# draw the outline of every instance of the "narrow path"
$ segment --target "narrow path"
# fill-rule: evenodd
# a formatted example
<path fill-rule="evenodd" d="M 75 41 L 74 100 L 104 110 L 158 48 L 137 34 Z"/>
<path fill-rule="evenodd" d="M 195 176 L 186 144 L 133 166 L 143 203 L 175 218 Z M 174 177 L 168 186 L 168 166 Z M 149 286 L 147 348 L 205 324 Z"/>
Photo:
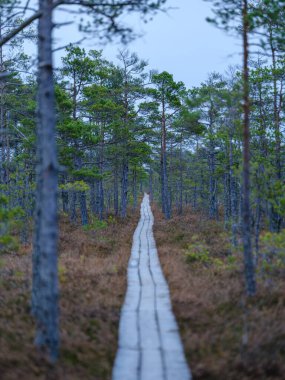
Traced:
<path fill-rule="evenodd" d="M 191 380 L 191 375 L 185 357 L 175 318 L 172 312 L 168 285 L 164 277 L 159 261 L 152 229 L 154 220 L 149 201 L 149 196 L 145 194 L 141 207 L 141 218 L 134 234 L 131 255 L 128 267 L 128 287 L 124 304 L 122 308 L 119 331 L 119 346 L 113 370 L 113 380 Z"/>

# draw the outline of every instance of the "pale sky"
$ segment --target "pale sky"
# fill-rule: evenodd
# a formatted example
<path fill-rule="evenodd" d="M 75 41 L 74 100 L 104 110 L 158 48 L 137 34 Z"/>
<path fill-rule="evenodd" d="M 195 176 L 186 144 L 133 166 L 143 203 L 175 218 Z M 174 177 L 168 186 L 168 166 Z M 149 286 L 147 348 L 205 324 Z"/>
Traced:
<path fill-rule="evenodd" d="M 129 44 L 128 49 L 137 53 L 139 57 L 149 62 L 149 69 L 165 70 L 173 74 L 175 79 L 183 81 L 188 87 L 197 86 L 207 78 L 208 73 L 215 71 L 223 73 L 229 65 L 239 64 L 241 59 L 239 54 L 240 48 L 240 41 L 229 36 L 224 32 L 207 23 L 205 19 L 211 15 L 211 4 L 201 0 L 168 0 L 167 6 L 178 8 L 168 12 L 168 14 L 162 13 L 156 15 L 152 21 L 146 24 L 134 16 L 126 16 L 125 20 L 135 27 L 135 31 L 144 32 L 144 36 Z M 105 58 L 115 61 L 118 49 L 123 47 L 117 43 L 110 44 L 106 47 L 101 47 L 95 38 L 81 43 L 87 49 L 103 49 Z M 80 40 L 80 35 L 75 26 L 65 26 L 56 32 L 56 41 L 58 45 L 63 45 L 69 42 Z M 56 55 L 56 62 L 58 63 L 63 51 L 59 51 Z M 62 14 L 59 21 L 62 21 Z"/>

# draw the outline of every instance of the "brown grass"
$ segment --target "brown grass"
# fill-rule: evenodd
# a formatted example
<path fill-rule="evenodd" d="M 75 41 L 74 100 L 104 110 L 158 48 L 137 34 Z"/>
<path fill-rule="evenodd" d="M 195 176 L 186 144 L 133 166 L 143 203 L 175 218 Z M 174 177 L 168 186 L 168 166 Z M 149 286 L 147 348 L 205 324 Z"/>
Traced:
<path fill-rule="evenodd" d="M 183 216 L 176 216 L 170 221 L 165 220 L 155 207 L 155 235 L 162 265 L 170 286 L 173 305 L 180 327 L 188 360 L 195 379 L 256 380 L 285 379 L 285 282 L 279 270 L 275 278 L 258 281 L 258 296 L 246 304 L 243 292 L 243 278 L 240 253 L 235 253 L 236 261 L 233 265 L 228 262 L 229 250 L 228 238 L 220 223 L 207 221 L 202 217 L 189 212 Z M 50 367 L 35 350 L 33 345 L 34 325 L 29 308 L 31 267 L 30 246 L 22 247 L 19 254 L 0 255 L 0 380 L 33 380 L 37 379 L 58 380 L 110 380 L 117 342 L 119 315 L 125 292 L 127 262 L 129 258 L 132 236 L 139 217 L 137 213 L 125 221 L 116 220 L 100 231 L 85 231 L 79 226 L 71 226 L 66 219 L 61 219 L 60 254 L 59 272 L 61 287 L 61 349 L 60 360 L 55 368 Z M 211 258 L 218 259 L 217 263 L 185 262 L 185 251 L 189 245 L 201 242 L 209 250 Z"/>
<path fill-rule="evenodd" d="M 162 216 L 159 210 L 155 207 L 155 236 L 162 265 L 170 286 L 174 311 L 179 323 L 188 361 L 192 371 L 194 379 L 208 380 L 212 379 L 239 380 L 285 379 L 285 281 L 284 277 L 275 278 L 270 284 L 259 279 L 258 286 L 258 295 L 247 304 L 243 293 L 244 283 L 240 252 L 234 254 L 237 260 L 234 265 L 228 263 L 229 247 L 228 237 L 224 232 L 221 224 L 217 222 L 210 222 L 197 215 L 193 215 L 190 211 L 185 216 L 175 216 L 171 221 L 166 221 Z M 189 243 L 193 243 L 193 236 L 195 241 L 203 241 L 209 250 L 211 258 L 218 258 L 218 265 L 198 262 L 186 263 L 185 256 L 185 250 Z"/>
<path fill-rule="evenodd" d="M 1 273 L 0 296 L 0 380 L 62 379 L 73 380 L 99 380 L 110 379 L 113 362 L 117 347 L 117 338 L 119 315 L 125 292 L 127 263 L 130 253 L 132 235 L 138 220 L 138 213 L 124 221 L 113 220 L 106 228 L 96 232 L 92 231 L 85 231 L 79 226 L 71 226 L 65 218 L 61 221 L 59 274 L 61 286 L 60 306 L 61 310 L 60 324 L 61 328 L 61 347 L 60 360 L 55 368 L 50 367 L 35 350 L 33 346 L 34 325 L 29 308 L 31 265 L 30 247 L 22 247 L 20 254 L 6 255 L 0 256 L 0 269 Z"/>

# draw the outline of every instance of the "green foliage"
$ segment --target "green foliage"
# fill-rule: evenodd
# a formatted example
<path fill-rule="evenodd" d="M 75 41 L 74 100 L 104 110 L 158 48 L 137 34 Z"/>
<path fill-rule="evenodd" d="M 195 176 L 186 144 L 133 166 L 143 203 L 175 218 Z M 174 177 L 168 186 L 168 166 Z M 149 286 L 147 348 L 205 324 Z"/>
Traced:
<path fill-rule="evenodd" d="M 94 230 L 95 231 L 101 230 L 106 228 L 109 222 L 109 219 L 108 222 L 103 220 L 96 219 L 92 221 L 92 223 L 82 227 L 86 231 L 90 231 Z"/>
<path fill-rule="evenodd" d="M 206 264 L 210 264 L 212 260 L 211 260 L 209 251 L 208 247 L 205 243 L 201 242 L 197 242 L 189 244 L 188 243 L 186 250 L 184 251 L 185 259 L 187 263 L 192 263 L 196 262 Z"/>
<path fill-rule="evenodd" d="M 11 253 L 16 251 L 19 249 L 19 245 L 18 240 L 17 238 L 10 235 L 1 235 L 0 238 L 0 253 Z"/>
<path fill-rule="evenodd" d="M 152 83 L 156 86 L 152 90 L 151 88 L 149 92 L 158 103 L 164 102 L 166 107 L 167 106 L 170 108 L 177 108 L 182 105 L 181 100 L 181 95 L 185 93 L 185 85 L 181 82 L 174 82 L 173 75 L 165 71 L 161 73 L 153 73 L 152 78 Z"/>
<path fill-rule="evenodd" d="M 285 228 L 278 233 L 266 232 L 261 235 L 260 240 L 261 252 L 262 252 L 261 256 L 261 260 L 259 270 L 263 276 L 268 276 L 270 277 L 274 275 L 279 272 L 284 273 L 285 267 Z"/>
<path fill-rule="evenodd" d="M 21 226 L 21 218 L 24 214 L 23 210 L 19 207 L 9 208 L 9 199 L 1 193 L 0 198 L 0 253 L 8 253 L 16 251 L 19 248 L 18 239 L 12 235 L 15 229 Z"/>
<path fill-rule="evenodd" d="M 116 220 L 114 216 L 110 215 L 109 214 L 107 221 L 108 224 L 115 224 L 116 222 Z"/>
<path fill-rule="evenodd" d="M 277 211 L 279 214 L 284 215 L 285 213 L 285 183 L 284 183 L 280 180 L 274 182 L 268 192 L 268 199 L 270 202 L 274 207 L 275 211 Z"/>
<path fill-rule="evenodd" d="M 191 242 L 189 243 L 184 251 L 184 256 L 187 263 L 199 263 L 205 265 L 206 267 L 210 266 L 215 269 L 235 269 L 238 261 L 236 256 L 227 254 L 230 252 L 229 233 L 220 231 L 212 234 L 209 230 L 209 236 L 204 238 L 201 234 L 193 234 L 191 237 Z M 177 241 L 185 235 L 177 236 Z M 217 247 L 217 240 L 220 245 L 219 250 Z M 215 249 L 212 248 L 216 245 Z"/>
<path fill-rule="evenodd" d="M 71 172 L 74 177 L 77 177 L 82 178 L 87 181 L 89 180 L 102 178 L 102 175 L 98 173 L 98 169 L 96 168 L 83 168 L 76 170 L 72 170 Z"/>
<path fill-rule="evenodd" d="M 285 253 L 285 228 L 278 233 L 268 232 L 266 232 L 260 236 L 260 242 L 265 252 L 269 253 L 270 252 L 274 252 L 275 254 L 279 254 L 284 257 Z"/>
<path fill-rule="evenodd" d="M 82 192 L 90 190 L 89 189 L 89 185 L 85 182 L 82 180 L 77 180 L 79 181 L 69 182 L 65 184 L 61 184 L 59 189 L 63 190 L 80 191 L 78 192 L 82 191 Z"/>
<path fill-rule="evenodd" d="M 61 264 L 59 264 L 58 267 L 58 277 L 61 284 L 65 283 L 67 280 L 67 271 L 66 267 Z"/>

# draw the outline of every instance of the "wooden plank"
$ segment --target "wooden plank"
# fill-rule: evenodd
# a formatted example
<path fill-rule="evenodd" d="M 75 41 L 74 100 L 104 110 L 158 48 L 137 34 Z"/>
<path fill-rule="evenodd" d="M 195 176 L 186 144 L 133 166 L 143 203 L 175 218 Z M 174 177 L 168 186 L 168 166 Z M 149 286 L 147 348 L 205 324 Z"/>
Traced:
<path fill-rule="evenodd" d="M 113 369 L 113 380 L 191 380 L 191 374 L 186 361 L 183 348 L 175 318 L 172 312 L 169 289 L 160 265 L 152 229 L 154 220 L 149 203 L 149 197 L 145 194 L 141 207 L 141 217 L 134 234 L 130 260 L 128 266 L 128 287 L 124 304 L 122 308 L 119 332 L 119 347 Z"/>

